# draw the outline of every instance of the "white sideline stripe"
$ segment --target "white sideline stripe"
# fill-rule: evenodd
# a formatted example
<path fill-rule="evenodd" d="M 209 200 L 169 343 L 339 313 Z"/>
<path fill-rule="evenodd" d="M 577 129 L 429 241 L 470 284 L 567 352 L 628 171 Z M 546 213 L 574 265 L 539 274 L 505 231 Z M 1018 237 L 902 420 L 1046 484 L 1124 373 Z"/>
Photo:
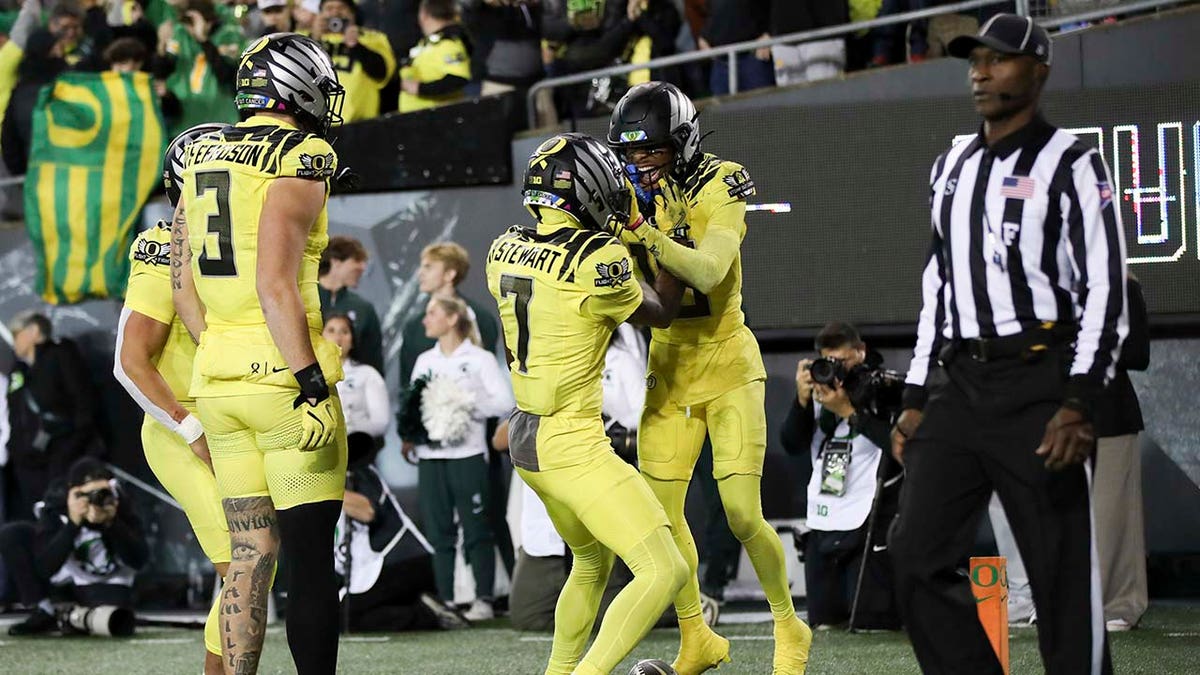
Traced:
<path fill-rule="evenodd" d="M 361 643 L 379 643 L 391 641 L 391 638 L 386 636 L 351 636 L 340 639 L 342 642 Z"/>
<path fill-rule="evenodd" d="M 1172 638 L 1191 637 L 1200 637 L 1200 632 L 1175 632 L 1173 633 L 1167 633 L 1166 637 Z M 0 643 L 1 646 L 5 643 Z"/>
<path fill-rule="evenodd" d="M 749 624 L 768 623 L 773 621 L 773 617 L 768 610 L 763 612 L 722 612 L 719 616 L 718 625 L 730 625 Z"/>
<path fill-rule="evenodd" d="M 553 642 L 553 636 L 523 636 L 518 639 L 522 642 Z"/>
<path fill-rule="evenodd" d="M 186 638 L 140 638 L 130 640 L 129 643 L 134 644 L 160 645 L 161 644 L 183 644 L 196 642 L 197 640 Z"/>
<path fill-rule="evenodd" d="M 746 636 L 727 636 L 727 639 L 733 641 L 737 640 L 742 641 L 770 641 L 774 639 L 773 636 L 757 635 L 750 635 Z"/>

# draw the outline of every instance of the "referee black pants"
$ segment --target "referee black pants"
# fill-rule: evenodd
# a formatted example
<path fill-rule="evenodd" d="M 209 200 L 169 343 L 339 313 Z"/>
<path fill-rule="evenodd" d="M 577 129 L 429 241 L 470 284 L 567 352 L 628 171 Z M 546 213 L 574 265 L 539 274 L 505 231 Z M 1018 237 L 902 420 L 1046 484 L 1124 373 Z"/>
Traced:
<path fill-rule="evenodd" d="M 961 353 L 943 369 L 931 372 L 930 396 L 921 425 L 907 444 L 903 456 L 906 473 L 898 517 L 891 532 L 890 549 L 896 573 L 898 604 L 923 673 L 953 675 L 998 675 L 1003 672 L 979 621 L 969 581 L 961 568 L 994 488 L 1003 503 L 1028 572 L 1037 611 L 1039 646 L 1047 675 L 1106 675 L 1112 672 L 1104 626 L 1098 563 L 1093 540 L 1089 471 L 1079 464 L 1055 473 L 1044 468 L 1044 458 L 1035 454 L 1048 422 L 1060 406 L 1068 356 L 1052 349 L 1032 364 L 1016 358 L 980 363 Z"/>

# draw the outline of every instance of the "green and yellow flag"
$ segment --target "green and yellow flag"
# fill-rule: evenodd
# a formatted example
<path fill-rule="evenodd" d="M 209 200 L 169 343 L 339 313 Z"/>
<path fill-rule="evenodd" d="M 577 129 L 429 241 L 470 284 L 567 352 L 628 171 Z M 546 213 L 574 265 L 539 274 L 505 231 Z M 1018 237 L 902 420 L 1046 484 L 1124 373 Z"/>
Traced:
<path fill-rule="evenodd" d="M 147 74 L 67 73 L 42 90 L 34 112 L 31 150 L 24 190 L 27 228 L 37 257 L 37 290 L 48 303 L 59 304 L 77 302 L 87 297 L 122 297 L 129 272 L 127 253 L 133 237 L 133 225 L 160 176 L 160 165 L 165 144 L 163 119 Z"/>

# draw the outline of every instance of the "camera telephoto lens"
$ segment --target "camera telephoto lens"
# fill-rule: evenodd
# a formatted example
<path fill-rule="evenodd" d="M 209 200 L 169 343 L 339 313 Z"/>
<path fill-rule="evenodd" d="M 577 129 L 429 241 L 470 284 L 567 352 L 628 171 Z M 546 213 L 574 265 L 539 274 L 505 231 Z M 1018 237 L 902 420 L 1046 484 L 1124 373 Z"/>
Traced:
<path fill-rule="evenodd" d="M 830 386 L 836 385 L 837 382 L 843 378 L 844 374 L 842 366 L 840 362 L 834 359 L 826 358 L 815 359 L 810 365 L 809 370 L 813 381 L 819 384 Z"/>

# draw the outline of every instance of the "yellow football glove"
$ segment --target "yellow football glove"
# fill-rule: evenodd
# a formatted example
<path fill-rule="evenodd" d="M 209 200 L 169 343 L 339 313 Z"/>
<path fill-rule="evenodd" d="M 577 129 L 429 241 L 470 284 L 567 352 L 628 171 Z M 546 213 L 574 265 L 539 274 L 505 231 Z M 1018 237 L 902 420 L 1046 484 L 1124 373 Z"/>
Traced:
<path fill-rule="evenodd" d="M 308 399 L 299 399 L 297 408 L 301 410 L 301 434 L 299 445 L 300 451 L 311 451 L 324 447 L 332 442 L 338 427 L 338 417 L 334 408 L 336 404 L 334 400 L 327 398 L 314 404 L 310 403 Z"/>
<path fill-rule="evenodd" d="M 335 408 L 336 402 L 330 398 L 329 390 L 319 366 L 315 363 L 294 374 L 302 390 L 292 406 L 300 411 L 301 433 L 298 447 L 302 451 L 311 451 L 324 447 L 332 442 L 339 426 L 339 417 Z"/>

